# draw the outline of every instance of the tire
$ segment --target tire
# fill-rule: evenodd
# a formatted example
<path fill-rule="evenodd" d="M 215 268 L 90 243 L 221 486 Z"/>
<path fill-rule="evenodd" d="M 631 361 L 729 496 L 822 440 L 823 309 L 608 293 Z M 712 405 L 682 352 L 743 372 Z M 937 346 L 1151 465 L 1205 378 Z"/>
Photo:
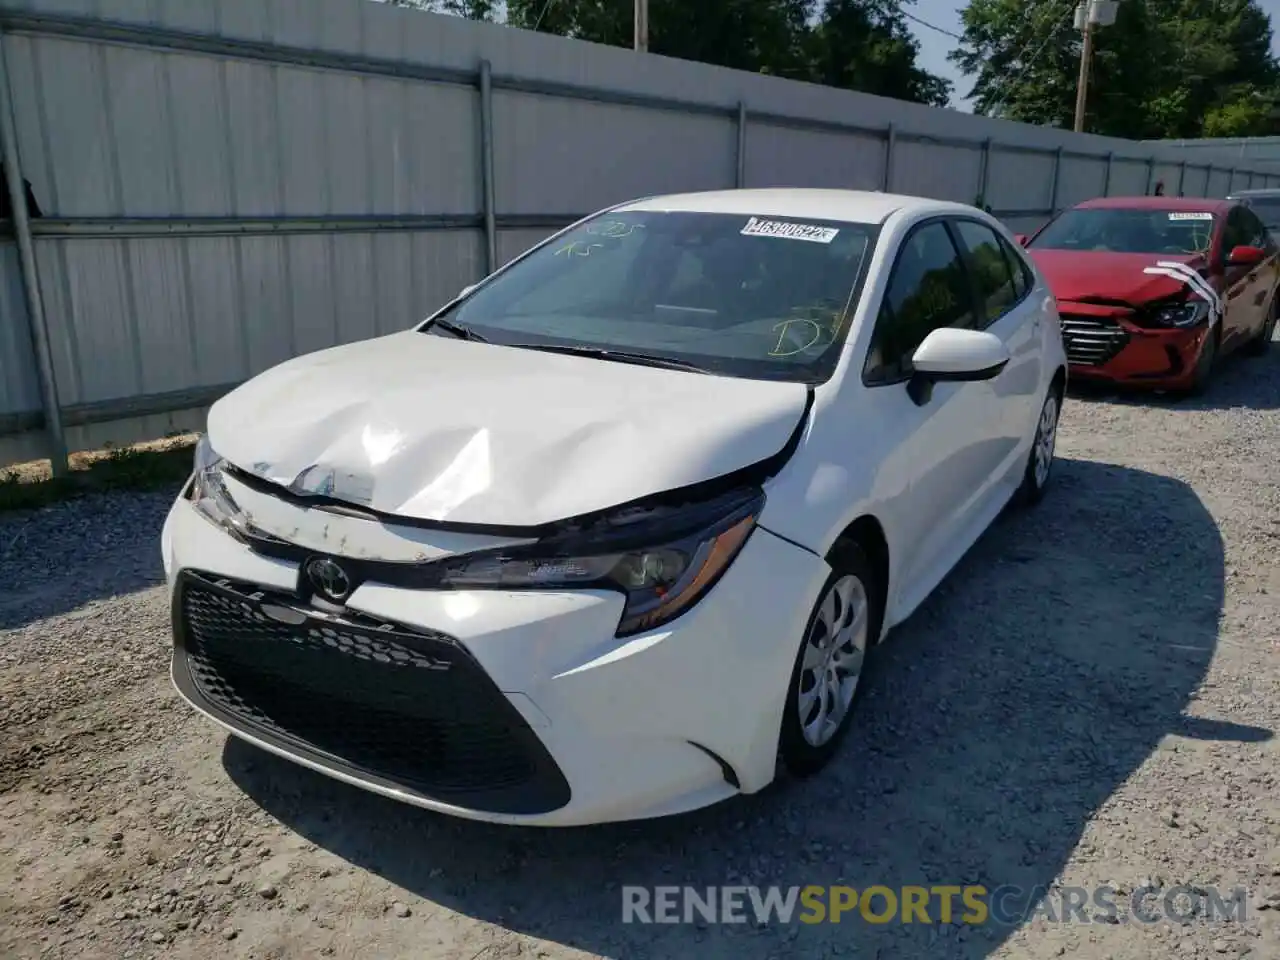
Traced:
<path fill-rule="evenodd" d="M 838 546 L 831 559 L 832 568 L 808 621 L 789 681 L 779 740 L 779 759 L 793 777 L 802 778 L 815 774 L 830 762 L 849 728 L 867 652 L 879 634 L 883 613 L 877 574 L 859 546 Z M 819 711 L 824 709 L 824 720 L 819 724 Z M 834 632 L 829 628 L 832 621 L 839 625 Z"/>
<path fill-rule="evenodd" d="M 1280 313 L 1280 291 L 1273 296 L 1272 303 L 1268 318 L 1261 332 L 1245 346 L 1244 351 L 1247 355 L 1256 357 L 1266 355 L 1270 349 L 1272 340 L 1277 323 L 1277 318 Z"/>
<path fill-rule="evenodd" d="M 1027 465 L 1019 492 L 1019 501 L 1026 506 L 1033 506 L 1043 499 L 1052 478 L 1052 469 L 1056 444 L 1056 438 L 1064 392 L 1056 383 L 1050 390 L 1042 406 Z"/>
<path fill-rule="evenodd" d="M 1220 326 L 1216 326 L 1211 331 L 1205 343 L 1197 360 L 1192 382 L 1184 394 L 1190 397 L 1201 396 L 1206 391 L 1217 365 L 1219 349 Z"/>

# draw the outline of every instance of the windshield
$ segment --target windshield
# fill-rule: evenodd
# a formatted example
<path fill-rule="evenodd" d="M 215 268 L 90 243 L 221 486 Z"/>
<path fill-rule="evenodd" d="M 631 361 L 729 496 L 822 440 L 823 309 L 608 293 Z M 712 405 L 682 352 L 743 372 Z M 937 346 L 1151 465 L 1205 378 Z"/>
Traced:
<path fill-rule="evenodd" d="M 1242 202 L 1246 205 L 1260 218 L 1270 231 L 1280 231 L 1280 196 L 1272 197 L 1245 197 Z"/>
<path fill-rule="evenodd" d="M 1049 224 L 1029 244 L 1029 248 L 1147 254 L 1188 255 L 1207 251 L 1211 242 L 1214 218 L 1212 213 L 1145 209 L 1078 208 L 1067 211 Z"/>
<path fill-rule="evenodd" d="M 467 329 L 497 344 L 548 347 L 594 348 L 691 364 L 705 371 L 738 377 L 813 382 L 827 379 L 833 372 L 877 232 L 875 225 L 715 213 L 646 211 L 601 214 L 543 245 L 436 318 Z M 445 329 L 430 323 L 423 329 L 445 335 Z"/>

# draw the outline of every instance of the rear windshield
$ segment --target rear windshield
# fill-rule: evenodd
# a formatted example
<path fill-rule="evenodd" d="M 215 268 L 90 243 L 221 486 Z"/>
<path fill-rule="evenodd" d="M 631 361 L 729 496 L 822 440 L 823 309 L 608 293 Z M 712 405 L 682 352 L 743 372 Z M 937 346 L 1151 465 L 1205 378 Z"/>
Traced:
<path fill-rule="evenodd" d="M 811 382 L 828 378 L 834 370 L 878 229 L 874 224 L 714 213 L 645 211 L 597 215 L 528 255 L 439 316 L 500 344 L 602 348 L 688 362 L 721 375 Z"/>
<path fill-rule="evenodd" d="M 1212 213 L 1145 209 L 1079 208 L 1065 211 L 1029 243 L 1030 248 L 1125 253 L 1187 255 L 1206 251 L 1210 246 L 1215 217 Z"/>
<path fill-rule="evenodd" d="M 1270 231 L 1280 230 L 1280 197 L 1245 197 L 1241 202 L 1252 210 L 1264 223 Z"/>

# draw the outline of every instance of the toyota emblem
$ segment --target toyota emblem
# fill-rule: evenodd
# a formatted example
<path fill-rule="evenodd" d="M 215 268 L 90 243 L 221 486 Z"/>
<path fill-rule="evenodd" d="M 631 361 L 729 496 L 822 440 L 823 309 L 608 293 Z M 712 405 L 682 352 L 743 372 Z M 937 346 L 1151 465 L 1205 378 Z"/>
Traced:
<path fill-rule="evenodd" d="M 305 568 L 306 575 L 313 589 L 323 597 L 331 601 L 340 602 L 348 597 L 352 589 L 351 579 L 343 568 L 334 560 L 326 557 L 314 557 L 307 562 Z"/>

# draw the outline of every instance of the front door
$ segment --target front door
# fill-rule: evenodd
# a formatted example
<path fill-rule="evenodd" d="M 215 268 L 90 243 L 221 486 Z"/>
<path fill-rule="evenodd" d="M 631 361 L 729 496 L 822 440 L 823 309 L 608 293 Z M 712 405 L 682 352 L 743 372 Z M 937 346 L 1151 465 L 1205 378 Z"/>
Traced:
<path fill-rule="evenodd" d="M 939 218 L 913 227 L 900 248 L 878 316 L 864 371 L 871 422 L 883 422 L 896 441 L 887 452 L 877 482 L 883 491 L 899 491 L 891 524 L 899 531 L 901 543 L 895 594 L 899 602 L 913 607 L 916 598 L 931 589 L 954 561 L 958 536 L 963 537 L 975 504 L 989 484 L 1003 446 L 1003 428 L 990 383 L 937 383 L 927 401 L 918 405 L 908 394 L 912 354 L 929 333 L 940 327 L 973 327 L 979 324 L 966 269 L 947 223 Z"/>
<path fill-rule="evenodd" d="M 1239 266 L 1229 263 L 1231 252 L 1238 246 L 1256 246 L 1267 249 L 1267 232 L 1260 220 L 1244 206 L 1231 208 L 1224 228 L 1222 248 L 1219 255 L 1224 279 L 1224 312 L 1221 345 L 1224 352 L 1233 349 L 1240 343 L 1253 337 L 1265 321 L 1266 302 L 1275 276 L 1270 264 L 1257 264 L 1250 266 Z"/>
<path fill-rule="evenodd" d="M 1001 496 L 1000 482 L 1016 467 L 1019 480 L 1027 444 L 1040 414 L 1041 390 L 1044 379 L 1040 304 L 1029 297 L 1034 284 L 1033 274 L 1020 255 L 988 224 L 963 218 L 952 221 L 975 292 L 980 328 L 1001 338 L 1009 352 L 1010 362 L 996 378 L 985 383 L 989 407 L 999 420 L 999 445 L 994 454 L 989 486 L 982 494 L 983 498 Z"/>

